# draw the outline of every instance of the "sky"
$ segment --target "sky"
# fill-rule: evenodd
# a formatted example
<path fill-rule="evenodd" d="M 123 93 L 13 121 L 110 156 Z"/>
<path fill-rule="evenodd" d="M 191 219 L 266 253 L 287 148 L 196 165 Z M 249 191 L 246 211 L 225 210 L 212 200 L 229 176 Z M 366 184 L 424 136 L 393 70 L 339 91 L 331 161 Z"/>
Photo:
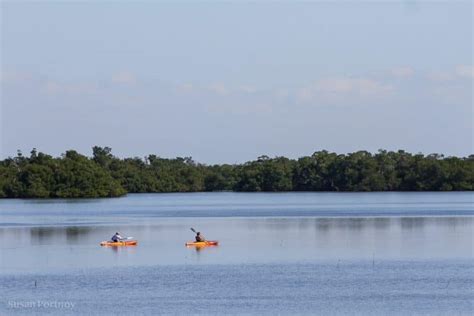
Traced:
<path fill-rule="evenodd" d="M 262 155 L 297 158 L 324 149 L 340 153 L 367 150 L 373 152 L 381 149 L 463 156 L 473 154 L 473 2 L 446 1 L 434 2 L 419 1 L 249 2 L 221 2 L 81 1 L 77 2 L 51 1 L 1 1 L 0 48 L 0 158 L 15 156 L 18 149 L 28 154 L 32 148 L 57 156 L 71 148 L 90 156 L 92 146 L 110 146 L 117 157 L 155 155 L 163 157 L 192 156 L 194 160 L 204 163 L 238 163 L 254 159 Z"/>

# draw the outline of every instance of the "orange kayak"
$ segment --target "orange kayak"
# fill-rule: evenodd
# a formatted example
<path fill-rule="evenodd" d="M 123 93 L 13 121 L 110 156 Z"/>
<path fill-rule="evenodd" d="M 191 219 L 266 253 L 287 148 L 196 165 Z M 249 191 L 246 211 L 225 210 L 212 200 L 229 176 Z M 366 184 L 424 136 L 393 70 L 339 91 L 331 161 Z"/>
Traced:
<path fill-rule="evenodd" d="M 103 241 L 99 244 L 102 246 L 135 246 L 137 245 L 137 241 L 135 240 L 126 240 L 117 242 L 109 241 Z"/>
<path fill-rule="evenodd" d="M 211 246 L 216 246 L 218 245 L 218 241 L 204 241 L 202 242 L 186 242 L 185 246 L 186 245 L 188 247 L 194 246 L 198 247 Z"/>

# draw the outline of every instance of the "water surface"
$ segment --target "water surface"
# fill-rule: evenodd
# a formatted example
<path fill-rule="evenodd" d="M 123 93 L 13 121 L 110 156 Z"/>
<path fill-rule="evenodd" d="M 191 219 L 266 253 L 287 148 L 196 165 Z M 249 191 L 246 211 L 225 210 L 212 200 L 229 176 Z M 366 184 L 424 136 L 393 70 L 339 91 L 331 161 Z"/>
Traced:
<path fill-rule="evenodd" d="M 133 195 L 117 199 L 68 200 L 0 200 L 0 314 L 58 313 L 105 314 L 129 313 L 153 314 L 160 313 L 175 314 L 192 313 L 315 314 L 472 314 L 474 301 L 473 246 L 474 210 L 472 193 L 286 193 L 264 194 L 226 193 L 198 193 L 194 194 L 155 194 Z M 117 230 L 139 240 L 138 247 L 106 248 L 98 246 L 100 241 L 107 239 Z M 184 247 L 184 243 L 194 237 L 189 227 L 200 229 L 207 238 L 220 240 L 220 246 L 198 250 Z M 74 308 L 27 306 L 39 300 L 75 303 Z"/>

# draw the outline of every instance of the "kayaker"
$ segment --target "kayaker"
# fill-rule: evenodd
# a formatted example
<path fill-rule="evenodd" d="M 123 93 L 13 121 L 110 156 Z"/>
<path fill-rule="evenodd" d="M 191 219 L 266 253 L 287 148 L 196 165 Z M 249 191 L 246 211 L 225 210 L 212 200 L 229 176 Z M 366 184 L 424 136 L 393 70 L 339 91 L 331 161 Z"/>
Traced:
<path fill-rule="evenodd" d="M 119 234 L 121 233 L 117 232 L 112 236 L 111 240 L 114 242 L 117 242 L 122 240 L 124 238 Z"/>
<path fill-rule="evenodd" d="M 197 231 L 196 236 L 195 238 L 196 242 L 201 242 L 205 241 L 204 235 L 203 237 L 199 231 L 198 233 Z"/>

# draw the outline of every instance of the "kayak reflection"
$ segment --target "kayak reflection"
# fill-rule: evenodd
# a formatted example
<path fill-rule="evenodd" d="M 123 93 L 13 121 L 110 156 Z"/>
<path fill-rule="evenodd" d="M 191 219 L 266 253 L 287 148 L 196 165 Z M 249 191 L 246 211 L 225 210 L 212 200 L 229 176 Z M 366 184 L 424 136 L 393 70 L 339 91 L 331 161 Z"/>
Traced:
<path fill-rule="evenodd" d="M 124 253 L 122 254 L 129 253 L 136 253 L 136 247 L 119 247 L 114 246 L 110 247 L 104 247 L 108 249 L 114 253 Z"/>
<path fill-rule="evenodd" d="M 184 245 L 188 248 L 195 248 L 196 252 L 200 252 L 202 250 L 206 248 L 213 248 L 217 246 L 218 246 L 218 241 L 203 241 L 201 242 L 188 242 Z"/>
<path fill-rule="evenodd" d="M 197 253 L 204 251 L 213 249 L 217 248 L 217 245 L 202 245 L 200 246 L 187 246 L 187 248 L 194 248 Z"/>

